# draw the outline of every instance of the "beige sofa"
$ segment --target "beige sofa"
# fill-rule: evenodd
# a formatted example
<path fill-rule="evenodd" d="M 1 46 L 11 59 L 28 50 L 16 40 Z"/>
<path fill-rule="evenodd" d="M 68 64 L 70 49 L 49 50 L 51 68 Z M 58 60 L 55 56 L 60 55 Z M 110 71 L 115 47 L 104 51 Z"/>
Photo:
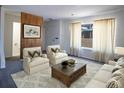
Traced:
<path fill-rule="evenodd" d="M 41 47 L 33 47 L 31 48 L 24 48 L 23 51 L 23 67 L 24 71 L 28 74 L 31 74 L 37 72 L 46 68 L 49 68 L 49 59 L 48 59 L 46 54 L 42 54 Z M 36 51 L 40 51 L 40 55 L 42 55 L 42 57 L 35 57 L 31 58 L 28 52 L 28 51 L 32 52 Z"/>
<path fill-rule="evenodd" d="M 61 50 L 61 52 L 53 53 L 51 49 L 51 48 L 56 49 L 56 48 L 61 49 L 60 46 L 61 45 L 50 45 L 52 46 L 48 46 L 47 49 L 47 55 L 50 61 L 51 66 L 52 65 L 60 63 L 64 60 L 68 59 L 68 54 L 64 51 L 66 50 Z"/>
<path fill-rule="evenodd" d="M 91 82 L 90 80 L 86 86 L 86 88 L 106 88 L 106 85 L 109 79 L 111 79 L 112 73 L 112 71 L 116 63 L 113 61 L 109 61 L 109 64 L 104 64 L 102 67 L 96 74 L 93 78 L 92 80 L 91 78 Z"/>

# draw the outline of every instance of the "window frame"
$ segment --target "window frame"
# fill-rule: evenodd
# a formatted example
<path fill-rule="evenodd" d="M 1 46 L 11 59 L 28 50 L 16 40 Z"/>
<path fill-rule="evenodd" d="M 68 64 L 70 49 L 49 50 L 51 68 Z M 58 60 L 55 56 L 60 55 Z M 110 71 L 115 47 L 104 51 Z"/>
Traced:
<path fill-rule="evenodd" d="M 86 47 L 82 46 L 82 41 L 81 44 L 81 48 L 84 49 L 93 50 L 93 41 L 92 44 L 92 48 L 90 47 Z M 81 26 L 82 27 L 82 25 L 91 24 L 93 25 L 93 22 L 89 22 L 91 23 L 81 23 Z M 93 38 L 93 26 L 92 27 L 92 40 Z M 82 29 L 83 28 L 81 28 L 81 34 L 82 33 Z M 81 35 L 81 39 L 82 38 L 82 34 Z"/>

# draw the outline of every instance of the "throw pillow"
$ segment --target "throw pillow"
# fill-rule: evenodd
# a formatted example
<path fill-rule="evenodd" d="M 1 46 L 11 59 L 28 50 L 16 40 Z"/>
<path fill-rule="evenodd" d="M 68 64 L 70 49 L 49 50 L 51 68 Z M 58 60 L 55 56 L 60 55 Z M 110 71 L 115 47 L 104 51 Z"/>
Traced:
<path fill-rule="evenodd" d="M 124 60 L 124 57 L 120 57 L 117 61 L 117 62 L 122 61 Z"/>
<path fill-rule="evenodd" d="M 116 64 L 112 71 L 112 73 L 122 68 L 121 66 L 117 65 Z"/>
<path fill-rule="evenodd" d="M 108 81 L 106 85 L 107 88 L 124 88 L 124 79 L 121 75 L 119 76 L 114 77 L 109 80 Z"/>
<path fill-rule="evenodd" d="M 54 49 L 55 48 L 51 48 L 51 51 L 55 53 L 56 53 L 56 48 Z"/>
<path fill-rule="evenodd" d="M 34 52 L 28 51 L 28 56 L 29 54 L 30 58 L 33 58 L 34 54 L 32 53 Z"/>
<path fill-rule="evenodd" d="M 58 48 L 51 48 L 52 52 L 56 53 L 60 52 L 60 49 Z"/>
<path fill-rule="evenodd" d="M 35 57 L 39 57 L 41 55 L 40 51 L 32 51 L 34 52 L 28 51 L 28 53 L 31 58 Z"/>
<path fill-rule="evenodd" d="M 34 56 L 32 57 L 39 57 L 41 55 L 40 52 L 41 51 L 34 51 Z"/>
<path fill-rule="evenodd" d="M 122 68 L 118 70 L 113 73 L 112 72 L 112 77 L 119 76 L 121 75 L 124 79 L 124 68 Z"/>
<path fill-rule="evenodd" d="M 124 67 L 124 57 L 120 57 L 122 58 L 119 58 L 116 64 L 117 65 Z"/>
<path fill-rule="evenodd" d="M 58 48 L 56 48 L 56 53 L 58 53 L 62 51 Z"/>

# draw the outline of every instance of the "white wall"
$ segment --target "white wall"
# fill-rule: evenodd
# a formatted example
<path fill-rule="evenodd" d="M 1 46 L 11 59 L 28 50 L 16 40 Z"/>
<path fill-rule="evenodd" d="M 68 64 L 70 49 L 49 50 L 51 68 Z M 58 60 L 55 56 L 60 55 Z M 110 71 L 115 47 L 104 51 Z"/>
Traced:
<path fill-rule="evenodd" d="M 60 20 L 51 20 L 53 21 L 46 22 L 45 27 L 45 41 L 46 39 L 45 43 L 46 49 L 48 45 L 53 45 L 60 44 Z M 56 39 L 57 38 L 59 39 Z"/>
<path fill-rule="evenodd" d="M 93 16 L 89 17 L 80 18 L 73 20 L 75 19 L 71 20 L 68 20 L 66 19 L 58 21 L 58 20 L 53 22 L 53 21 L 48 22 L 51 24 L 46 24 L 48 31 L 47 33 L 46 31 L 46 39 L 47 45 L 52 43 L 52 38 L 57 35 L 56 34 L 57 32 L 58 37 L 60 32 L 60 43 L 58 42 L 64 50 L 65 49 L 69 54 L 70 50 L 70 38 L 69 25 L 71 22 L 80 21 L 83 23 L 93 23 L 94 21 L 95 20 L 109 18 L 116 18 L 117 26 L 116 43 L 115 41 L 116 46 L 124 47 L 124 39 L 123 41 L 124 37 L 124 10 L 122 10 L 120 11 L 114 12 L 102 15 Z M 96 59 L 93 57 L 95 57 L 92 51 L 92 49 L 83 49 L 83 47 L 80 51 L 80 55 L 81 57 L 85 57 L 91 59 Z M 58 23 L 59 21 L 60 23 L 60 24 Z M 48 25 L 52 24 L 51 25 L 51 26 Z"/>
<path fill-rule="evenodd" d="M 4 49 L 4 11 L 3 7 L 0 6 L 0 68 L 5 68 L 5 62 Z"/>
<path fill-rule="evenodd" d="M 69 25 L 70 21 L 68 20 L 61 20 L 60 29 L 60 44 L 62 49 L 66 50 L 67 53 L 70 53 L 70 36 Z"/>
<path fill-rule="evenodd" d="M 5 39 L 4 44 L 5 48 L 4 46 L 5 56 L 6 57 L 12 57 L 12 53 L 13 39 L 13 22 L 20 22 L 20 16 L 18 16 L 6 13 L 5 16 L 5 21 L 4 25 L 5 23 L 4 30 L 5 28 L 4 35 Z M 20 32 L 20 29 L 19 30 Z"/>

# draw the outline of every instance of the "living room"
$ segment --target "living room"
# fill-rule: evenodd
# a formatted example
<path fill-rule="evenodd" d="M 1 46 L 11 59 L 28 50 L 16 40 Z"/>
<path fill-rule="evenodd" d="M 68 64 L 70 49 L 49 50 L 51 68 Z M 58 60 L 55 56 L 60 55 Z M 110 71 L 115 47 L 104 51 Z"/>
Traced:
<path fill-rule="evenodd" d="M 124 69 L 124 60 L 123 56 L 124 52 L 124 43 L 123 39 L 124 35 L 123 33 L 124 15 L 124 5 L 62 5 L 8 5 L 4 5 L 0 7 L 1 13 L 1 27 L 0 38 L 1 42 L 0 49 L 1 55 L 0 59 L 1 73 L 0 72 L 1 82 L 0 87 L 32 88 L 68 88 L 66 87 L 75 88 L 124 88 L 124 79 L 123 75 Z M 32 33 L 33 30 L 36 30 L 33 35 L 28 32 Z M 41 57 L 37 57 L 38 54 Z M 28 58 L 27 54 L 30 56 Z M 63 66 L 62 70 L 60 68 Z M 36 10 L 41 9 L 38 11 Z"/>

